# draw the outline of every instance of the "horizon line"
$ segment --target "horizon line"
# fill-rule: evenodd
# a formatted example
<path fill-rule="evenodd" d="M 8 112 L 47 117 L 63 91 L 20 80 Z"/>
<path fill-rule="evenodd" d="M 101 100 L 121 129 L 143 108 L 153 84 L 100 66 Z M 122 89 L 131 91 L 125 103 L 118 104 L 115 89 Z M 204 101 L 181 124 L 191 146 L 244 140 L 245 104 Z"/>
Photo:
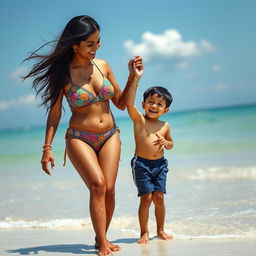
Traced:
<path fill-rule="evenodd" d="M 168 115 L 185 113 L 201 111 L 213 111 L 223 109 L 243 108 L 248 107 L 252 107 L 256 106 L 256 102 L 252 103 L 239 104 L 222 106 L 209 107 L 195 108 L 193 109 L 175 110 L 170 113 L 168 113 Z M 42 124 L 34 124 L 36 125 L 26 126 L 20 126 L 12 127 L 0 128 L 0 131 L 7 131 L 19 129 L 25 130 L 29 129 L 38 128 L 46 125 Z M 116 120 L 119 120 L 124 119 L 128 117 L 128 115 L 124 116 L 125 115 L 116 117 Z M 68 122 L 61 122 L 60 121 L 59 126 L 65 125 L 63 124 L 68 124 Z"/>

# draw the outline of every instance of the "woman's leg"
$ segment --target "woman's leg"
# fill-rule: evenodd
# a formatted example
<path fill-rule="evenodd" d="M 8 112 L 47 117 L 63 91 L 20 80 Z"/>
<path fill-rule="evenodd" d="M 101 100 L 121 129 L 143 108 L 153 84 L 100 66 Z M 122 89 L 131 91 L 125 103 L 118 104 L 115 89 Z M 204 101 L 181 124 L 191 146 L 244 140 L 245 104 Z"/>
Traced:
<path fill-rule="evenodd" d="M 120 142 L 119 133 L 115 133 L 103 146 L 98 154 L 98 160 L 105 179 L 106 185 L 106 231 L 107 231 L 111 221 L 113 214 L 115 206 L 115 183 L 117 175 L 119 162 L 120 158 Z"/>
<path fill-rule="evenodd" d="M 106 233 L 107 231 L 109 226 L 112 218 L 115 206 L 115 183 L 117 175 L 119 162 L 120 158 L 120 141 L 119 134 L 118 132 L 110 137 L 102 147 L 98 154 L 98 160 L 105 179 L 106 189 L 105 206 L 106 204 Z M 120 250 L 120 247 L 116 245 L 109 243 L 110 248 L 114 251 L 116 251 Z"/>
<path fill-rule="evenodd" d="M 112 255 L 111 250 L 106 239 L 106 209 L 105 204 L 106 188 L 106 184 L 104 176 L 102 171 L 99 165 L 97 156 L 94 151 L 89 145 L 82 141 L 78 139 L 67 139 L 67 152 L 70 159 L 72 163 L 87 186 L 90 191 L 90 211 L 92 223 L 97 237 L 99 242 L 99 255 Z"/>

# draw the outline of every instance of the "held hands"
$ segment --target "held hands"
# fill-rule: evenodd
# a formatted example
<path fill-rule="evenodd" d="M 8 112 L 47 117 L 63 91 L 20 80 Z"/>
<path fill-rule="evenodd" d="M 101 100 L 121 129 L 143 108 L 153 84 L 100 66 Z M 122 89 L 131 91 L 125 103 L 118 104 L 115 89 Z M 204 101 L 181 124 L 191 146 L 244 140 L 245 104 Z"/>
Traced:
<path fill-rule="evenodd" d="M 54 161 L 54 160 L 51 150 L 45 150 L 44 149 L 42 158 L 41 160 L 42 168 L 45 172 L 46 173 L 49 175 L 51 175 L 51 173 L 48 168 L 48 162 L 51 162 L 51 167 L 53 170 L 55 166 Z"/>
<path fill-rule="evenodd" d="M 142 58 L 139 56 L 135 56 L 134 58 L 129 61 L 128 65 L 130 73 L 129 77 L 130 76 L 133 80 L 135 78 L 140 79 L 143 73 L 144 67 L 142 62 Z"/>
<path fill-rule="evenodd" d="M 162 136 L 156 133 L 154 134 L 157 136 L 157 140 L 156 140 L 152 143 L 156 146 L 157 145 L 159 146 L 158 151 L 160 151 L 164 149 L 165 147 L 166 145 L 167 147 L 167 140 Z"/>

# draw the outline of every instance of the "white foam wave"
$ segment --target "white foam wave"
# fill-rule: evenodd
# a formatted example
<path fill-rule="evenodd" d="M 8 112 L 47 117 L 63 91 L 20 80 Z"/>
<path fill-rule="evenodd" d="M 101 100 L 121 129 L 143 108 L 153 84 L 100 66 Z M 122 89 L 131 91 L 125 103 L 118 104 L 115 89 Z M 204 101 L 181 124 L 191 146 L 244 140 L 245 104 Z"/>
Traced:
<path fill-rule="evenodd" d="M 67 219 L 62 219 L 42 220 L 13 220 L 10 218 L 6 218 L 5 221 L 1 221 L 0 224 L 0 229 L 20 229 L 41 228 L 79 228 L 86 227 L 91 225 L 91 222 L 90 218 L 82 219 L 75 219 L 71 218 Z"/>
<path fill-rule="evenodd" d="M 216 224 L 208 224 L 200 222 L 173 221 L 172 223 L 165 223 L 166 231 L 171 234 L 177 239 L 186 239 L 203 238 L 208 239 L 215 238 L 256 238 L 256 229 L 250 226 L 243 223 Z M 36 220 L 32 221 L 26 220 L 14 220 L 10 218 L 6 218 L 5 220 L 0 222 L 0 229 L 4 230 L 17 229 L 32 229 L 36 228 L 57 229 L 81 229 L 91 228 L 92 226 L 90 218 L 80 219 L 56 219 L 44 221 Z M 132 233 L 135 237 L 139 236 L 139 225 L 137 217 L 129 216 L 124 215 L 119 217 L 113 218 L 111 225 L 112 228 L 118 228 L 121 232 Z M 155 220 L 149 219 L 149 226 L 150 234 L 155 235 L 155 231 L 156 227 Z"/>
<path fill-rule="evenodd" d="M 208 238 L 249 238 L 256 237 L 256 230 L 251 225 L 244 223 L 239 222 L 231 223 L 233 222 L 227 223 L 212 223 L 210 224 L 202 221 L 202 222 L 195 221 L 189 222 L 180 222 L 174 221 L 174 222 L 166 224 L 166 231 L 172 233 L 175 238 L 184 239 L 199 238 L 197 239 Z"/>
<path fill-rule="evenodd" d="M 8 217 L 3 221 L 0 221 L 0 229 L 10 229 L 43 228 L 53 228 L 51 229 L 58 228 L 82 228 L 91 227 L 91 221 L 90 217 L 82 219 L 78 218 L 57 219 L 47 220 L 16 220 L 12 218 Z M 134 223 L 135 218 L 131 216 L 120 216 L 122 217 L 117 217 L 112 220 L 112 226 L 119 227 L 124 227 L 130 225 Z"/>
<path fill-rule="evenodd" d="M 256 180 L 256 167 L 254 166 L 251 166 L 247 167 L 220 167 L 202 168 L 188 171 L 190 172 L 185 172 L 180 175 L 185 178 L 191 180 L 207 180 L 205 179 L 212 180 L 218 180 L 233 179 L 238 180 L 236 179 L 251 180 Z"/>

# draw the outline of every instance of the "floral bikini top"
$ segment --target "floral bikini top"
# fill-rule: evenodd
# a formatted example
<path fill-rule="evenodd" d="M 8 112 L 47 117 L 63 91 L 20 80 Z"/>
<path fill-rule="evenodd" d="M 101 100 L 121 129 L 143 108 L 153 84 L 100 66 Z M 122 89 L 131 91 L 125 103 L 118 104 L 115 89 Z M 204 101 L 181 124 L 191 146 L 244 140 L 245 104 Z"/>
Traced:
<path fill-rule="evenodd" d="M 67 93 L 66 97 L 69 104 L 71 108 L 73 108 L 85 106 L 92 104 L 99 101 L 105 101 L 111 99 L 114 95 L 114 91 L 113 87 L 109 81 L 104 75 L 97 65 L 93 62 L 93 63 L 97 68 L 99 70 L 103 77 L 103 84 L 98 94 L 98 96 L 96 96 L 92 93 L 86 89 L 75 85 L 73 83 L 71 78 L 70 83 L 71 85 Z"/>

